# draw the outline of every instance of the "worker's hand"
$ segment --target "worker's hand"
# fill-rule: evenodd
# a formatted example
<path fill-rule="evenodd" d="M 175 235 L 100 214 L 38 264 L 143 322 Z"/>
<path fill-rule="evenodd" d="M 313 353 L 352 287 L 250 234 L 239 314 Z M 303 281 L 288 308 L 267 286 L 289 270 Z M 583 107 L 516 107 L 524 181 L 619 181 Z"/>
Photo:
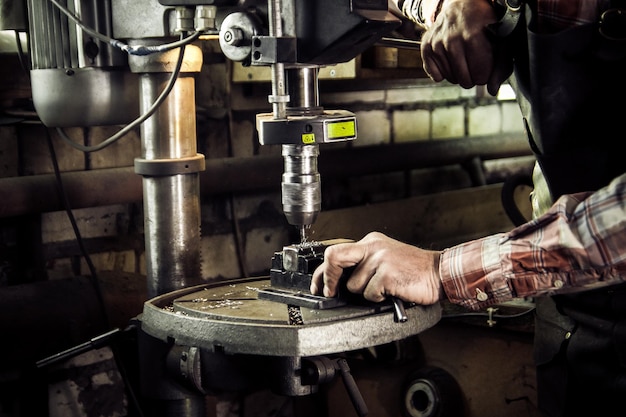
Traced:
<path fill-rule="evenodd" d="M 362 293 L 366 299 L 375 302 L 383 301 L 387 296 L 393 296 L 409 302 L 413 302 L 423 305 L 430 305 L 438 302 L 444 293 L 439 277 L 438 268 L 440 252 L 424 250 L 395 240 L 377 232 L 372 232 L 358 242 L 337 244 L 327 247 L 324 254 L 324 261 L 314 272 L 311 284 L 311 293 L 332 297 L 336 295 L 339 281 L 345 268 L 355 267 L 346 284 L 349 291 L 355 293 Z"/>
<path fill-rule="evenodd" d="M 495 95 L 503 82 L 511 75 L 513 68 L 513 61 L 509 52 L 503 47 L 502 42 L 496 42 L 494 36 L 488 34 L 486 27 L 497 21 L 496 14 L 489 0 L 444 0 L 442 7 L 433 25 L 422 35 L 421 48 L 424 70 L 435 81 L 447 80 L 466 88 L 470 88 L 477 85 L 487 85 L 488 93 Z"/>

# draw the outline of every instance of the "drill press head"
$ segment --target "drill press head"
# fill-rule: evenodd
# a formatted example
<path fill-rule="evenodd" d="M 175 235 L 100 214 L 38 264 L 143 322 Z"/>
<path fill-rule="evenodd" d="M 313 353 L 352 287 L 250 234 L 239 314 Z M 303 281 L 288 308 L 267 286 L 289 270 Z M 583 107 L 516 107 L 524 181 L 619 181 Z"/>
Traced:
<path fill-rule="evenodd" d="M 401 21 L 388 11 L 388 0 L 268 0 L 266 12 L 253 17 L 244 12 L 236 13 L 226 18 L 220 28 L 220 45 L 228 58 L 254 66 L 271 66 L 272 93 L 267 97 L 273 108 L 272 114 L 257 114 L 257 128 L 260 144 L 281 144 L 285 167 L 282 182 L 282 206 L 288 222 L 300 229 L 301 241 L 305 240 L 305 230 L 314 223 L 321 207 L 320 176 L 317 169 L 318 144 L 323 143 L 352 140 L 356 137 L 356 120 L 353 114 L 342 110 L 326 111 L 319 104 L 317 75 L 319 67 L 349 61 L 400 25 Z M 267 16 L 267 25 L 255 23 L 258 16 Z"/>

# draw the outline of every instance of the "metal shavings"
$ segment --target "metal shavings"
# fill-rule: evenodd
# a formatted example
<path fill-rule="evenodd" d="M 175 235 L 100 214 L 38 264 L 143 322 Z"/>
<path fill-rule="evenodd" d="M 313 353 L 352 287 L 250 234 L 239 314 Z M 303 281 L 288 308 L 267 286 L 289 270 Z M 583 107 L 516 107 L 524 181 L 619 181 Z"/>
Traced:
<path fill-rule="evenodd" d="M 243 305 L 243 302 L 241 301 L 225 299 L 225 300 L 218 301 L 214 301 L 210 304 L 204 305 L 199 309 L 203 310 L 208 310 L 224 308 L 239 308 L 240 305 Z"/>
<path fill-rule="evenodd" d="M 196 303 L 203 303 L 208 301 L 208 299 L 206 298 L 196 298 L 192 300 L 191 301 L 191 302 Z"/>
<path fill-rule="evenodd" d="M 231 307 L 236 306 L 243 305 L 243 301 L 237 301 L 226 299 L 225 300 L 218 302 L 210 307 L 211 308 L 218 308 Z"/>
<path fill-rule="evenodd" d="M 295 305 L 288 305 L 288 309 L 289 323 L 291 325 L 304 325 L 303 318 L 302 316 L 300 307 Z"/>
<path fill-rule="evenodd" d="M 319 241 L 305 241 L 298 244 L 293 245 L 297 247 L 300 249 L 304 249 L 318 247 L 323 245 L 323 243 Z"/>
<path fill-rule="evenodd" d="M 214 298 L 218 296 L 219 295 L 215 292 L 214 291 L 211 295 L 211 298 Z M 204 288 L 203 291 L 209 291 L 209 288 Z"/>
<path fill-rule="evenodd" d="M 291 246 L 296 249 L 299 254 L 304 255 L 309 252 L 312 256 L 316 256 L 316 252 L 319 248 L 324 246 L 323 242 L 317 241 L 304 241 L 300 243 Z M 285 250 L 282 251 L 285 252 Z"/>

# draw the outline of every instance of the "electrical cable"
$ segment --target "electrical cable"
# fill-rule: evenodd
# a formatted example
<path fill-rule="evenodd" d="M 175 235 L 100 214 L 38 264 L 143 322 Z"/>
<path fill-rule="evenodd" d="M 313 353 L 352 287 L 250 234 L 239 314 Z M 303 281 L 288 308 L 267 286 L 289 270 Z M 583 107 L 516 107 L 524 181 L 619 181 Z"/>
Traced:
<path fill-rule="evenodd" d="M 28 74 L 28 71 L 30 67 L 30 63 L 29 65 L 26 60 L 26 55 L 23 50 L 21 42 L 20 33 L 17 29 L 13 32 L 15 33 L 16 44 L 18 59 L 23 70 Z"/>
<path fill-rule="evenodd" d="M 82 255 L 85 259 L 90 271 L 90 275 L 101 309 L 106 328 L 110 327 L 110 323 L 104 299 L 98 279 L 96 270 L 89 254 L 86 250 L 83 239 L 72 211 L 70 207 L 68 198 L 64 188 L 54 146 L 51 137 L 47 132 L 47 139 L 50 152 L 56 180 L 57 188 L 61 198 L 74 232 Z M 117 347 L 114 342 L 110 340 L 110 347 L 113 352 L 117 367 L 124 381 L 127 392 L 135 409 L 140 417 L 144 417 L 144 414 L 123 362 L 119 358 L 119 352 L 117 352 Z M 126 332 L 134 326 L 130 326 L 122 331 Z M 114 330 L 108 333 L 115 333 L 118 331 Z M 89 346 L 93 349 L 98 348 L 95 346 Z"/>
<path fill-rule="evenodd" d="M 153 115 L 165 100 L 173 88 L 181 70 L 184 56 L 185 45 L 180 47 L 179 56 L 174 70 L 169 78 L 167 86 L 147 111 L 132 122 L 127 125 L 118 132 L 97 145 L 91 146 L 86 146 L 75 142 L 67 136 L 64 130 L 60 127 L 56 129 L 59 134 L 64 141 L 74 148 L 83 152 L 88 153 L 101 150 L 111 145 L 127 134 Z"/>
<path fill-rule="evenodd" d="M 87 26 L 76 16 L 68 9 L 56 0 L 48 0 L 57 8 L 84 31 L 88 34 L 101 41 L 119 49 L 131 55 L 135 55 L 140 56 L 163 52 L 178 48 L 198 38 L 203 32 L 195 32 L 187 38 L 176 41 L 171 43 L 151 46 L 138 45 L 134 46 L 129 45 L 101 33 Z"/>
<path fill-rule="evenodd" d="M 57 190 L 61 199 L 74 233 L 81 253 L 86 262 L 90 272 L 91 281 L 92 281 L 105 323 L 105 327 L 109 328 L 109 318 L 106 309 L 103 295 L 99 283 L 96 270 L 91 258 L 85 247 L 83 239 L 79 229 L 74 215 L 71 209 L 65 188 L 63 183 L 53 142 L 48 130 L 46 130 L 46 135 L 51 158 L 56 179 Z"/>

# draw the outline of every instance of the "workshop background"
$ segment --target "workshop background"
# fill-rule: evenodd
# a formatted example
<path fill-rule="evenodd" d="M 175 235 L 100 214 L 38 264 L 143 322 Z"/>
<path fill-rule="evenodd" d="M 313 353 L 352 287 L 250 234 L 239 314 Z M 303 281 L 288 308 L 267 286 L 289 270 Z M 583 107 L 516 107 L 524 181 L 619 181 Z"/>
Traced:
<path fill-rule="evenodd" d="M 134 160 L 142 151 L 137 131 L 101 151 L 84 154 L 64 144 L 55 130 L 43 127 L 32 106 L 24 33 L 18 46 L 14 30 L 2 31 L 0 47 L 0 416 L 134 416 L 128 379 L 107 343 L 96 350 L 89 349 L 72 359 L 38 369 L 36 361 L 85 342 L 112 329 L 123 328 L 141 312 L 146 295 L 141 177 L 133 171 Z M 528 217 L 528 187 L 514 187 L 525 182 L 534 161 L 528 149 L 517 104 L 506 86 L 498 97 L 489 96 L 483 88 L 464 89 L 446 83 L 434 84 L 422 72 L 418 50 L 375 45 L 351 62 L 322 70 L 319 99 L 325 108 L 349 109 L 357 115 L 358 137 L 355 142 L 321 146 L 319 161 L 322 184 L 322 211 L 310 234 L 310 239 L 346 238 L 359 239 L 372 229 L 424 247 L 437 248 L 511 228 L 514 224 L 504 207 L 513 200 Z M 256 135 L 255 114 L 268 111 L 269 73 L 226 60 L 217 41 L 199 42 L 203 53 L 202 70 L 196 77 L 198 151 L 207 157 L 207 170 L 200 174 L 202 278 L 207 282 L 268 274 L 272 253 L 297 240 L 297 231 L 285 221 L 280 202 L 281 146 L 260 146 Z M 434 368 L 435 379 L 451 376 L 461 390 L 444 393 L 462 401 L 465 417 L 535 416 L 535 386 L 532 359 L 532 300 L 524 300 L 475 314 L 445 304 L 442 322 L 414 338 L 350 354 L 352 371 L 373 417 L 407 415 L 402 402 L 403 393 L 422 371 Z M 269 416 L 309 415 L 311 399 L 329 416 L 348 416 L 355 412 L 340 381 L 330 385 L 322 398 L 286 400 L 269 392 L 253 393 L 234 401 L 208 396 L 207 401 L 216 415 Z M 65 129 L 71 139 L 94 146 L 118 130 L 118 126 Z M 109 322 L 105 324 L 93 280 L 99 281 Z M 236 403 L 242 408 L 225 412 L 222 407 Z M 80 240 L 66 211 L 72 210 Z M 84 249 L 90 254 L 91 266 L 81 254 Z"/>

